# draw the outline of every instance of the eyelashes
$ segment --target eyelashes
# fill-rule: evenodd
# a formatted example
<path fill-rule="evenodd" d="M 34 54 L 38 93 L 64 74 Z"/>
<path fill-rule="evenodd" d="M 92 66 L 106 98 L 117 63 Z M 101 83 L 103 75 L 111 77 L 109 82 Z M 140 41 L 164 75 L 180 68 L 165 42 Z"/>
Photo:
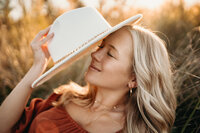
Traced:
<path fill-rule="evenodd" d="M 97 46 L 100 48 L 101 48 L 105 47 L 102 45 Z"/>
<path fill-rule="evenodd" d="M 108 51 L 107 55 L 113 57 Z"/>
<path fill-rule="evenodd" d="M 104 45 L 99 45 L 98 48 L 100 49 L 104 47 Z M 108 56 L 113 57 L 110 53 L 111 52 L 107 52 L 107 54 Z M 98 49 L 97 48 L 97 50 L 98 50 Z"/>

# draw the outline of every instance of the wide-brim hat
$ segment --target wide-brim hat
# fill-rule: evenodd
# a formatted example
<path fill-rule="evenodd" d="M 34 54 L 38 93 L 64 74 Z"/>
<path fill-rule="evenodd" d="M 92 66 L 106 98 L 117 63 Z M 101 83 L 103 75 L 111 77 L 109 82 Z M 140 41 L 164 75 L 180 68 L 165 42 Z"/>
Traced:
<path fill-rule="evenodd" d="M 47 45 L 50 56 L 51 56 L 54 63 L 54 66 L 52 67 L 38 78 L 32 83 L 31 87 L 34 88 L 40 85 L 62 70 L 69 64 L 76 60 L 81 56 L 82 56 L 87 52 L 93 49 L 107 36 L 113 32 L 128 24 L 138 22 L 142 17 L 141 13 L 134 16 L 133 16 L 112 27 L 96 9 L 92 7 L 81 7 L 83 8 L 78 8 L 64 13 L 57 18 L 56 19 L 53 23 L 48 34 L 52 33 L 53 31 L 54 35 L 54 36 L 52 40 Z"/>

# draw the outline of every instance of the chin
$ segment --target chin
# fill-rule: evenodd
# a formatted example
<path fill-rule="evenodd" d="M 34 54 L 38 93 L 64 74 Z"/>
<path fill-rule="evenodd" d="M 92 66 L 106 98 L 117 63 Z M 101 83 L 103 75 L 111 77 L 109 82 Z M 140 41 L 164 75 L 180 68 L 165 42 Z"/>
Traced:
<path fill-rule="evenodd" d="M 95 77 L 91 75 L 86 72 L 84 76 L 84 78 L 85 82 L 86 82 L 93 85 L 98 86 L 98 84 Z"/>
<path fill-rule="evenodd" d="M 84 80 L 89 83 L 92 84 L 93 84 L 94 80 L 94 77 L 91 76 L 86 72 L 84 76 Z"/>

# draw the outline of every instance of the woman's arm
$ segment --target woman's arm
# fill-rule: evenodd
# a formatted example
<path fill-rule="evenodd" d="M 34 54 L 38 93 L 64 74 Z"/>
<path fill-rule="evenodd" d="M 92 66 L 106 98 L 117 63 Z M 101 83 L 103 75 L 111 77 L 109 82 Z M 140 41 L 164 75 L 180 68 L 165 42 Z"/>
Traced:
<path fill-rule="evenodd" d="M 6 133 L 10 132 L 11 129 L 20 118 L 21 114 L 22 114 L 24 109 L 31 94 L 32 90 L 31 85 L 44 71 L 45 70 L 48 63 L 50 57 L 44 44 L 48 41 L 53 37 L 53 34 L 48 35 L 47 37 L 43 39 L 43 36 L 47 34 L 49 31 L 50 27 L 49 27 L 44 30 L 40 31 L 32 42 L 31 45 L 34 55 L 34 62 L 31 68 L 30 69 L 23 78 L 12 91 L 6 98 L 0 107 L 0 132 L 2 133 Z"/>

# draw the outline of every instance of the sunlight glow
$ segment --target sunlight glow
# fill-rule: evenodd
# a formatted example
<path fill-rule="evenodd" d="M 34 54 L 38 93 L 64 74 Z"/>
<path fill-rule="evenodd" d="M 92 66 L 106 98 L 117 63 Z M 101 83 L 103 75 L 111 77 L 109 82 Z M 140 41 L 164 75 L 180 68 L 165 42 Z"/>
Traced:
<path fill-rule="evenodd" d="M 126 0 L 126 4 L 129 6 L 137 7 L 141 8 L 152 9 L 152 10 L 157 9 L 167 0 Z M 22 16 L 22 9 L 19 4 L 18 1 L 19 0 L 10 0 L 10 2 L 9 6 L 12 10 L 9 15 L 11 17 L 15 20 L 17 20 L 21 18 Z M 56 7 L 60 9 L 65 9 L 69 8 L 69 3 L 65 0 L 50 0 L 51 3 Z M 98 6 L 100 0 L 79 0 L 81 1 L 87 6 L 99 7 Z M 195 4 L 200 4 L 200 0 L 184 0 L 186 8 L 187 7 L 189 7 Z M 26 10 L 31 10 L 31 0 L 21 0 L 25 3 L 25 7 L 28 9 Z M 109 0 L 109 2 L 107 1 L 106 0 L 107 6 L 113 6 L 116 2 L 116 0 Z"/>
<path fill-rule="evenodd" d="M 134 7 L 138 7 L 150 9 L 154 9 L 158 8 L 168 0 L 126 0 L 127 5 L 131 6 L 132 4 Z M 98 5 L 99 1 L 102 1 L 100 0 L 80 0 L 83 2 L 87 5 L 90 6 L 98 7 Z M 200 4 L 200 0 L 184 0 L 184 1 L 186 5 L 186 7 L 192 6 L 192 5 L 196 4 Z M 105 2 L 110 3 L 109 5 L 112 6 L 112 4 L 116 2 L 115 0 L 110 0 Z"/>
<path fill-rule="evenodd" d="M 187 7 L 189 7 L 196 4 L 200 5 L 200 0 L 184 0 L 186 4 Z"/>
<path fill-rule="evenodd" d="M 66 9 L 70 6 L 68 2 L 65 0 L 50 0 L 51 4 L 52 2 L 54 6 L 61 9 Z"/>
<path fill-rule="evenodd" d="M 153 9 L 157 8 L 162 5 L 165 1 L 166 0 L 128 0 L 127 3 L 132 5 L 137 6 L 144 8 Z"/>

